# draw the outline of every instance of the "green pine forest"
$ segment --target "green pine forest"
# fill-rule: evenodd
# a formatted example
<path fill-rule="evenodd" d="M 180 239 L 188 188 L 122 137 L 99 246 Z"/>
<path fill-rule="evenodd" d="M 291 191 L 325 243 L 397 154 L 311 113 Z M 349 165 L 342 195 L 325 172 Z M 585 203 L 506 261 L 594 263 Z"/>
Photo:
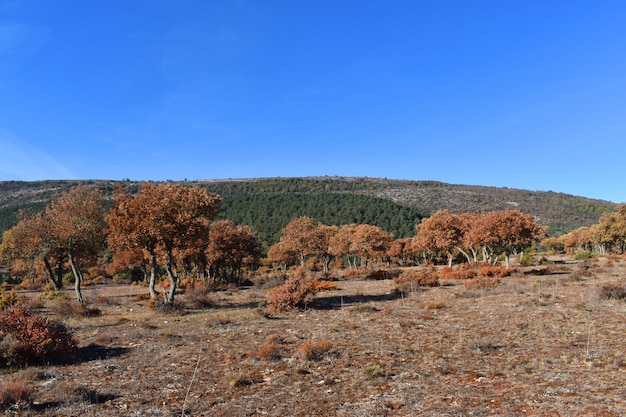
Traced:
<path fill-rule="evenodd" d="M 425 215 L 415 208 L 400 205 L 380 198 L 358 194 L 322 193 L 307 194 L 299 193 L 286 193 L 282 194 L 242 194 L 223 197 L 221 218 L 230 220 L 237 224 L 244 224 L 252 227 L 260 241 L 268 247 L 279 240 L 282 228 L 295 217 L 308 216 L 319 222 L 327 225 L 360 224 L 369 224 L 378 226 L 398 238 L 415 235 L 415 227 Z"/>

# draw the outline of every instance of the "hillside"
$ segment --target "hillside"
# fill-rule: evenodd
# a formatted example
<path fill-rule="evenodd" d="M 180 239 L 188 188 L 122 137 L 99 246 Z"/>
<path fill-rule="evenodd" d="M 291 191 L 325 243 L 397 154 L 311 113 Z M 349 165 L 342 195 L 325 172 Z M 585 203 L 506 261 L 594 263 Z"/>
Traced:
<path fill-rule="evenodd" d="M 550 235 L 558 235 L 582 226 L 588 226 L 597 222 L 602 213 L 615 209 L 615 203 L 549 191 L 545 192 L 505 188 L 450 184 L 433 181 L 394 180 L 364 177 L 308 177 L 304 178 L 271 178 L 185 181 L 186 184 L 198 185 L 221 195 L 224 200 L 222 217 L 251 225 L 266 235 L 267 242 L 275 240 L 277 232 L 293 216 L 308 215 L 327 224 L 367 221 L 375 214 L 361 215 L 368 209 L 379 207 L 376 223 L 397 224 L 393 226 L 378 224 L 399 236 L 409 235 L 418 219 L 441 209 L 447 209 L 456 213 L 467 212 L 477 213 L 510 208 L 534 215 L 540 224 L 550 226 Z M 128 181 L 94 180 L 54 180 L 31 182 L 9 181 L 0 182 L 0 231 L 4 231 L 15 222 L 15 214 L 19 208 L 35 206 L 39 208 L 55 194 L 65 191 L 79 184 L 85 184 L 96 187 L 109 197 L 119 185 L 136 189 L 141 183 Z M 399 226 L 399 219 L 404 219 L 414 224 Z M 380 199 L 394 204 L 390 205 L 381 204 Z M 334 213 L 328 207 L 338 207 Z M 367 198 L 359 200 L 354 196 L 362 196 Z M 333 218 L 341 213 L 342 217 Z M 380 215 L 381 209 L 386 215 Z"/>

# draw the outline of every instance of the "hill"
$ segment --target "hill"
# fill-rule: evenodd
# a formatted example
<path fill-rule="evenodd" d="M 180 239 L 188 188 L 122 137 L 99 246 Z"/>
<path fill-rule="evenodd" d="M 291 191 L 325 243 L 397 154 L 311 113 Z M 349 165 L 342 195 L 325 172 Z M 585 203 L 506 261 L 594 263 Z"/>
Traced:
<path fill-rule="evenodd" d="M 561 193 L 481 186 L 450 184 L 434 181 L 395 180 L 365 177 L 305 177 L 301 178 L 267 178 L 186 181 L 182 183 L 201 186 L 224 197 L 221 217 L 252 226 L 267 245 L 276 240 L 281 228 L 293 217 L 308 215 L 325 224 L 368 223 L 377 225 L 399 237 L 412 235 L 415 225 L 421 218 L 441 209 L 446 209 L 456 213 L 469 212 L 477 213 L 510 208 L 534 215 L 540 224 L 549 226 L 549 233 L 553 236 L 596 223 L 602 214 L 615 208 L 614 203 Z M 132 190 L 138 189 L 140 182 L 101 180 L 54 180 L 30 182 L 10 181 L 0 182 L 0 233 L 15 224 L 15 214 L 21 207 L 39 209 L 56 194 L 81 184 L 97 187 L 109 198 L 118 186 L 128 187 Z"/>

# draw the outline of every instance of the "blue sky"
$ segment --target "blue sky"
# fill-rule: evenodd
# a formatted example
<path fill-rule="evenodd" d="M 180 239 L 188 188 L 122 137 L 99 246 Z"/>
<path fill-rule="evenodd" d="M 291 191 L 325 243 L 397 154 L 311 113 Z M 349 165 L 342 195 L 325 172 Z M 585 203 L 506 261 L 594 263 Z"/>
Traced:
<path fill-rule="evenodd" d="M 342 175 L 437 181 L 559 192 L 619 202 L 625 202 L 626 105 L 626 1 L 493 0 L 381 1 L 201 0 L 0 0 L 0 180 L 95 179 L 165 180 Z"/>

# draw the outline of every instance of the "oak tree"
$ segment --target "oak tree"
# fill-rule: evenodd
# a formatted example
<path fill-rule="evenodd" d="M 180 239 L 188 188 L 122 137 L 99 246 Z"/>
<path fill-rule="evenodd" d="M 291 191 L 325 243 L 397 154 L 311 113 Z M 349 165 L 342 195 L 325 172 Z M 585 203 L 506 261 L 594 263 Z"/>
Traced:
<path fill-rule="evenodd" d="M 103 198 L 99 191 L 87 186 L 78 186 L 55 198 L 42 212 L 23 218 L 3 236 L 3 253 L 11 259 L 40 259 L 44 264 L 49 278 L 57 289 L 61 288 L 65 265 L 67 261 L 74 277 L 76 297 L 79 303 L 83 303 L 81 285 L 83 278 L 82 270 L 83 264 L 95 262 L 96 255 L 105 247 L 105 215 Z"/>
<path fill-rule="evenodd" d="M 476 240 L 481 242 L 483 246 L 485 254 L 485 259 L 497 260 L 497 256 L 504 255 L 506 266 L 509 267 L 509 257 L 511 253 L 516 254 L 522 253 L 524 249 L 541 240 L 545 237 L 546 233 L 544 228 L 538 225 L 532 215 L 523 213 L 518 210 L 506 210 L 502 211 L 494 211 L 485 213 L 479 216 L 472 228 L 472 233 L 475 233 Z"/>
<path fill-rule="evenodd" d="M 245 263 L 250 264 L 256 263 L 260 255 L 260 246 L 256 236 L 249 226 L 241 225 L 235 225 L 229 220 L 221 220 L 211 225 L 210 230 L 210 239 L 206 251 L 209 267 L 209 275 L 215 280 L 220 279 L 225 282 L 233 282 L 240 283 L 242 268 Z"/>
<path fill-rule="evenodd" d="M 461 217 L 447 210 L 439 210 L 429 217 L 422 220 L 417 237 L 422 247 L 426 250 L 435 254 L 439 252 L 446 254 L 448 261 L 448 266 L 451 267 L 453 259 L 459 251 L 463 244 L 465 235 L 467 233 L 468 227 Z"/>
<path fill-rule="evenodd" d="M 366 268 L 369 259 L 380 261 L 381 258 L 386 255 L 389 245 L 393 239 L 393 236 L 389 233 L 377 226 L 365 224 L 361 224 L 356 227 L 354 231 L 353 239 L 351 242 L 350 251 L 361 258 L 361 266 Z"/>
<path fill-rule="evenodd" d="M 105 231 L 106 227 L 104 201 L 100 191 L 87 186 L 78 186 L 54 200 L 45 208 L 44 217 L 48 222 L 46 233 L 50 233 L 52 242 L 67 255 L 67 259 L 74 277 L 76 297 L 79 302 L 83 303 L 81 291 L 81 285 L 83 278 L 81 263 L 88 260 L 93 261 L 98 253 L 105 247 L 106 237 Z"/>
<path fill-rule="evenodd" d="M 158 264 L 158 255 L 161 254 L 165 259 L 165 267 L 170 283 L 170 288 L 165 294 L 165 301 L 169 304 L 173 304 L 178 281 L 178 277 L 175 271 L 176 260 L 175 253 L 195 245 L 194 237 L 209 234 L 209 223 L 216 217 L 219 211 L 220 197 L 197 186 L 187 187 L 181 184 L 169 183 L 154 184 L 144 183 L 136 196 L 123 191 L 116 192 L 116 205 L 109 214 L 110 233 L 109 242 L 116 247 L 140 247 L 149 254 L 151 261 L 150 293 L 153 298 L 157 295 L 154 288 Z"/>
<path fill-rule="evenodd" d="M 13 227 L 5 232 L 0 247 L 0 256 L 2 260 L 11 266 L 14 273 L 34 276 L 40 265 L 42 265 L 45 275 L 56 290 L 61 290 L 63 286 L 64 267 L 66 260 L 65 252 L 56 246 L 49 233 L 46 220 L 43 212 L 31 213 L 18 213 L 18 223 Z"/>
<path fill-rule="evenodd" d="M 306 257 L 313 255 L 320 255 L 326 251 L 326 244 L 325 235 L 321 228 L 319 223 L 315 222 L 312 218 L 305 216 L 292 219 L 282 230 L 281 244 L 288 250 L 297 253 L 298 258 L 302 267 L 305 267 L 305 263 Z"/>

